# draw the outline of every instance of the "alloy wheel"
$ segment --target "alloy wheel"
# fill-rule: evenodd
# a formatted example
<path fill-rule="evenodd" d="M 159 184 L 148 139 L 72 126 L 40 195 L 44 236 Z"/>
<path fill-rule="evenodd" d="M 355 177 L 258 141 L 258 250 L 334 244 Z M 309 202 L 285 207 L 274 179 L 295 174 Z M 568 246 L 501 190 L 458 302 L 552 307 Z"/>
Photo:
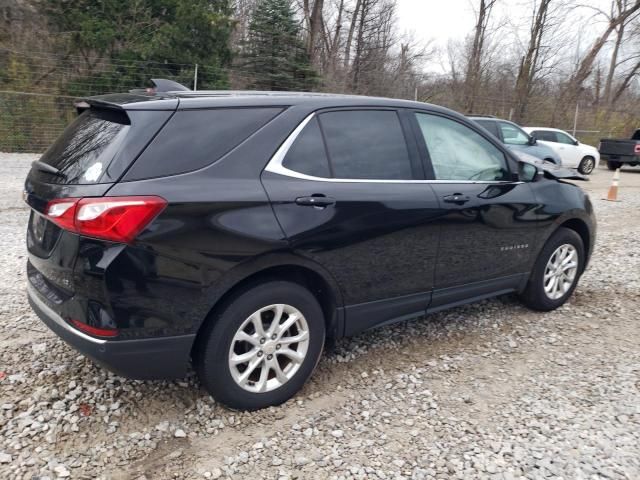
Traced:
<path fill-rule="evenodd" d="M 263 393 L 277 389 L 287 382 L 297 373 L 305 359 L 309 346 L 309 326 L 303 314 L 293 306 L 282 304 L 274 304 L 262 308 L 250 315 L 242 324 L 234 336 L 229 350 L 228 363 L 232 378 L 242 389 L 256 393 Z"/>
<path fill-rule="evenodd" d="M 584 174 L 589 174 L 593 171 L 595 164 L 594 160 L 591 158 L 586 158 L 584 161 L 583 167 L 582 169 Z"/>
<path fill-rule="evenodd" d="M 551 256 L 546 266 L 544 276 L 544 291 L 549 299 L 556 300 L 564 296 L 572 287 L 575 281 L 578 269 L 578 253 L 576 248 L 570 244 L 565 244 L 558 247 Z"/>

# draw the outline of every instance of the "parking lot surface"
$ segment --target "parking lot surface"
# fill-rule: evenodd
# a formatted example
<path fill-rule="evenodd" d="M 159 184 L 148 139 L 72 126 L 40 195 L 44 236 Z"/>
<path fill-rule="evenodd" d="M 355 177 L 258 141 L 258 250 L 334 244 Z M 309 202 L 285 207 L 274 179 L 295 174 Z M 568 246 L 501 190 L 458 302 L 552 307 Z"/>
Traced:
<path fill-rule="evenodd" d="M 25 290 L 25 231 L 28 211 L 21 199 L 22 184 L 33 156 L 0 153 L 0 478 L 105 478 L 124 479 L 203 478 L 396 479 L 469 478 L 504 479 L 533 478 L 579 479 L 583 478 L 640 479 L 640 207 L 640 168 L 622 170 L 618 203 L 603 202 L 612 174 L 601 167 L 583 187 L 589 191 L 598 215 L 598 238 L 593 260 L 571 301 L 559 310 L 543 314 L 524 309 L 513 295 L 455 309 L 417 320 L 382 328 L 339 342 L 327 351 L 312 379 L 300 394 L 283 406 L 252 413 L 232 412 L 216 404 L 199 386 L 193 374 L 178 382 L 137 382 L 117 377 L 92 364 L 49 332 L 28 307 Z"/>

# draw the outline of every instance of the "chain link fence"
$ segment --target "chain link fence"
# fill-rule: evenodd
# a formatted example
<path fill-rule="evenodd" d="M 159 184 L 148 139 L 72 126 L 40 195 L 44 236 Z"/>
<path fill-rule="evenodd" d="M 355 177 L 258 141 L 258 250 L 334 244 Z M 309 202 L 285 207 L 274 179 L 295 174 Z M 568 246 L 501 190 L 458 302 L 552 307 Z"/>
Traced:
<path fill-rule="evenodd" d="M 76 114 L 73 102 L 82 97 L 126 91 L 147 86 L 150 78 L 165 78 L 177 81 L 188 87 L 214 85 L 219 88 L 245 88 L 255 82 L 255 78 L 236 68 L 222 70 L 215 66 L 132 61 L 116 63 L 97 59 L 0 49 L 0 92 L 0 152 L 43 152 L 57 137 Z M 602 114 L 596 106 L 581 103 L 576 118 L 576 134 L 585 143 L 596 144 L 601 137 L 624 136 L 632 116 L 630 112 L 607 112 L 620 120 L 608 123 L 608 131 L 600 131 L 597 125 Z M 459 108 L 455 91 L 444 82 L 427 82 L 403 88 L 405 98 L 421 100 L 453 108 Z M 477 114 L 488 114 L 507 119 L 512 115 L 513 100 L 506 95 L 498 98 L 481 95 L 477 100 Z M 554 107 L 553 98 L 546 101 L 537 101 L 529 106 L 529 125 L 545 126 Z M 574 125 L 558 125 L 571 133 Z M 576 105 L 566 107 L 573 113 Z M 327 88 L 319 85 L 317 89 Z"/>

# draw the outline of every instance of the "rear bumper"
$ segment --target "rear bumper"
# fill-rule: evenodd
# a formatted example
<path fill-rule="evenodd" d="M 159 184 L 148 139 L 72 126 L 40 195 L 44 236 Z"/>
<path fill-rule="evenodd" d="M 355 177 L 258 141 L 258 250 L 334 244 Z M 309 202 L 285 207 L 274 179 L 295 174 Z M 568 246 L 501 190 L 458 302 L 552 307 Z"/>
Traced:
<path fill-rule="evenodd" d="M 195 338 L 193 334 L 168 337 L 151 338 L 130 340 L 106 340 L 92 337 L 75 329 L 47 305 L 33 286 L 28 281 L 28 297 L 30 305 L 40 318 L 50 329 L 71 346 L 100 365 L 117 374 L 126 377 L 136 379 L 157 379 L 180 378 L 186 374 L 188 368 L 190 352 Z"/>
<path fill-rule="evenodd" d="M 621 163 L 640 164 L 640 156 L 632 155 L 609 154 L 605 153 L 601 153 L 600 156 L 601 160 L 606 161 L 613 161 Z"/>

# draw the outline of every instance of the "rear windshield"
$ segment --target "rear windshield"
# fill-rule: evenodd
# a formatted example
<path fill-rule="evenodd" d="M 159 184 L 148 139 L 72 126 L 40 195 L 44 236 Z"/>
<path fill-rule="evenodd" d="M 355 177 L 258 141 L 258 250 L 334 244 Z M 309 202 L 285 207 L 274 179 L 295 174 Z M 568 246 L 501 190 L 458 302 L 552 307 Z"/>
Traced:
<path fill-rule="evenodd" d="M 50 165 L 58 169 L 62 175 L 53 175 L 47 174 L 47 181 L 53 183 L 78 184 L 90 184 L 99 183 L 103 175 L 119 151 L 131 127 L 130 121 L 125 112 L 121 111 L 101 109 L 89 109 L 78 116 L 74 122 L 70 124 L 52 146 L 45 152 L 40 161 Z"/>

